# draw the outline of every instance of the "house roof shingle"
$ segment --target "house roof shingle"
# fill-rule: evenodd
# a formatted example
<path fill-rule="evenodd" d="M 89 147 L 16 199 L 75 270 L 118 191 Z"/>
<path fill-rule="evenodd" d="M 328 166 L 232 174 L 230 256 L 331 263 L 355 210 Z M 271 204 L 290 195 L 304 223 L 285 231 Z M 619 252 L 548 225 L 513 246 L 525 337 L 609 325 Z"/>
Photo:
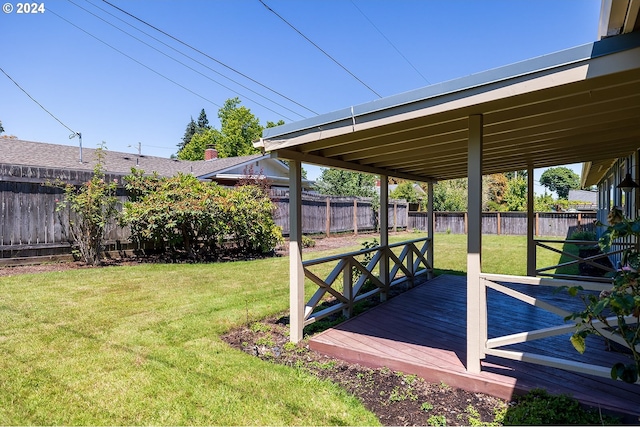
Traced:
<path fill-rule="evenodd" d="M 111 151 L 105 148 L 103 162 L 106 172 L 116 174 L 129 174 L 134 167 L 150 174 L 155 172 L 162 176 L 172 176 L 178 173 L 192 174 L 198 177 L 207 174 L 218 172 L 265 157 L 263 154 L 225 158 L 219 158 L 207 161 L 190 161 Z M 11 139 L 0 139 L 0 163 L 16 165 L 56 168 L 85 171 L 93 171 L 97 161 L 97 149 L 82 147 L 82 163 L 80 163 L 79 147 Z"/>

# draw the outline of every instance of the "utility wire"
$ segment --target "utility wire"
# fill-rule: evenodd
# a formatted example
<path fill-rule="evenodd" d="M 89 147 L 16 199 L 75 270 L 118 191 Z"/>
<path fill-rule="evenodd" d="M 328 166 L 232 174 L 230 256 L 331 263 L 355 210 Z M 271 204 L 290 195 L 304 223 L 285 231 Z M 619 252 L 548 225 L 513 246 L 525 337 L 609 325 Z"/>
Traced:
<path fill-rule="evenodd" d="M 256 84 L 287 100 L 312 113 L 318 115 L 318 113 L 301 104 L 281 93 L 258 81 L 213 57 L 164 31 L 141 19 L 106 0 L 101 0 L 106 4 L 132 18 L 155 30 L 177 42 L 202 55 L 224 67 L 234 72 Z"/>
<path fill-rule="evenodd" d="M 396 51 L 415 71 L 423 78 L 426 83 L 430 85 L 431 83 L 405 56 L 386 36 L 371 20 L 355 3 L 353 0 L 350 1 L 353 5 L 362 15 L 379 33 Z"/>
<path fill-rule="evenodd" d="M 168 44 L 148 33 L 140 29 L 88 0 L 85 1 L 101 11 L 116 19 L 170 49 L 198 64 L 216 74 L 232 82 L 262 98 L 302 118 L 307 117 L 265 96 L 233 79 L 223 74 Z M 186 67 L 227 89 L 277 114 L 281 115 L 288 120 L 293 121 L 292 119 L 281 114 L 241 94 L 235 90 L 226 86 L 206 75 L 181 62 L 125 31 L 97 15 L 83 8 L 72 1 L 68 0 L 71 3 L 91 14 L 101 20 L 133 38 Z"/>
<path fill-rule="evenodd" d="M 92 34 L 75 24 L 63 17 L 54 12 L 51 8 L 47 7 L 47 11 L 51 13 L 74 27 L 107 46 L 126 57 L 152 72 L 157 75 L 163 78 L 185 90 L 202 99 L 218 107 L 218 108 L 222 108 L 220 105 L 214 102 L 190 89 L 155 70 L 120 50 L 109 44 L 103 40 Z"/>
<path fill-rule="evenodd" d="M 287 117 L 276 111 L 254 100 L 239 93 L 233 89 L 219 82 L 203 73 L 171 56 L 128 32 L 120 28 L 94 13 L 75 3 L 71 0 L 66 0 L 70 3 L 109 25 L 159 53 L 196 73 L 228 90 L 229 90 L 274 113 L 282 116 L 288 120 L 293 121 L 291 118 Z M 290 110 L 286 107 L 276 103 L 279 106 L 296 114 L 295 111 Z"/>
<path fill-rule="evenodd" d="M 382 96 L 360 79 L 348 69 L 315 43 L 311 40 L 299 30 L 271 8 L 262 0 L 258 0 L 266 9 L 275 15 L 284 22 L 306 40 L 315 47 L 319 50 L 336 64 L 349 74 L 368 89 L 380 98 L 383 97 Z"/>
<path fill-rule="evenodd" d="M 24 93 L 42 109 L 63 126 L 75 135 L 79 135 L 79 133 L 75 131 L 68 126 L 64 123 L 48 110 L 34 98 L 24 89 L 8 74 L 0 67 L 0 71 L 11 81 Z"/>

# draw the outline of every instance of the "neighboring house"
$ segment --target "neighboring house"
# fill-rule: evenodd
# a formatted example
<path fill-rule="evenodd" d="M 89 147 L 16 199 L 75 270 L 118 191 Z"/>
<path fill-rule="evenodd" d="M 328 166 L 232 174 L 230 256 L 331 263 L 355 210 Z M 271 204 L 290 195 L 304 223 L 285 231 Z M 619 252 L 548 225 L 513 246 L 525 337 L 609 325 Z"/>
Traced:
<path fill-rule="evenodd" d="M 579 190 L 569 190 L 568 199 L 569 205 L 570 207 L 579 211 L 593 211 L 597 210 L 598 206 L 598 195 L 597 191 Z"/>
<path fill-rule="evenodd" d="M 206 160 L 192 161 L 174 159 L 104 150 L 104 167 L 107 174 L 124 176 L 130 173 L 133 168 L 139 169 L 148 174 L 155 173 L 167 177 L 180 173 L 191 174 L 202 180 L 214 181 L 225 186 L 233 186 L 248 175 L 265 177 L 275 189 L 287 189 L 289 168 L 285 163 L 262 154 L 225 158 L 217 158 L 217 150 L 210 148 L 206 150 Z M 58 178 L 69 180 L 85 180 L 84 174 L 77 175 L 78 172 L 92 172 L 97 162 L 96 149 L 82 147 L 82 162 L 80 162 L 80 148 L 72 146 L 26 141 L 15 139 L 0 139 L 0 181 L 27 178 L 33 183 L 40 178 L 36 170 L 40 168 L 47 170 L 57 170 L 58 174 L 54 177 L 47 174 L 42 177 L 42 181 Z M 312 183 L 306 180 L 302 185 L 308 189 Z"/>

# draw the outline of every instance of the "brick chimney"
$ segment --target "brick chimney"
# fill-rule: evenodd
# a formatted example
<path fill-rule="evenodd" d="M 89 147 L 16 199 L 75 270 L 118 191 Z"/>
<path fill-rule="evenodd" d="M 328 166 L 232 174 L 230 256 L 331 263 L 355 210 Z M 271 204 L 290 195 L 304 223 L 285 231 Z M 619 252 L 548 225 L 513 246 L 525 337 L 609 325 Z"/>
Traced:
<path fill-rule="evenodd" d="M 214 146 L 210 145 L 205 149 L 205 160 L 208 161 L 213 160 L 218 158 L 218 153 Z"/>

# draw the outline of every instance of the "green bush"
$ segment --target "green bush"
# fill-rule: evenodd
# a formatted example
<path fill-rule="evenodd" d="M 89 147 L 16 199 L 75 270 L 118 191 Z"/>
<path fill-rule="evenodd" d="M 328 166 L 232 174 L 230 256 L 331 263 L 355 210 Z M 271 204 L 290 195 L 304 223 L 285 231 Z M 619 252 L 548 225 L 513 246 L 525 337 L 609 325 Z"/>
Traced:
<path fill-rule="evenodd" d="M 70 209 L 69 229 L 74 243 L 74 250 L 84 262 L 90 265 L 96 265 L 100 263 L 100 258 L 104 247 L 104 243 L 107 226 L 117 215 L 116 181 L 109 182 L 105 179 L 104 158 L 105 146 L 103 142 L 96 151 L 96 164 L 94 168 L 92 177 L 89 181 L 78 186 L 64 182 L 59 180 L 48 185 L 63 189 L 64 193 L 63 199 L 57 202 L 56 211 Z"/>
<path fill-rule="evenodd" d="M 158 249 L 175 254 L 182 253 L 192 259 L 203 260 L 216 258 L 224 249 L 224 244 L 228 241 L 243 254 L 262 254 L 272 252 L 282 237 L 280 229 L 274 223 L 272 213 L 274 206 L 266 194 L 255 186 L 244 186 L 228 189 L 211 182 L 201 182 L 191 175 L 180 174 L 170 178 L 144 177 L 142 171 L 135 170 L 125 178 L 130 196 L 123 209 L 122 224 L 130 227 L 132 240 L 142 245 L 149 244 Z"/>
<path fill-rule="evenodd" d="M 598 240 L 597 237 L 596 233 L 593 231 L 582 230 L 584 231 L 579 231 L 572 233 L 569 239 L 570 240 L 579 240 L 592 241 L 596 242 Z"/>
<path fill-rule="evenodd" d="M 620 421 L 609 416 L 601 415 L 598 411 L 581 406 L 577 400 L 567 395 L 552 395 L 542 389 L 534 389 L 524 395 L 515 397 L 512 406 L 508 409 L 503 421 L 504 425 L 570 425 L 615 424 Z"/>
<path fill-rule="evenodd" d="M 305 248 L 315 247 L 316 242 L 315 241 L 315 240 L 310 237 L 303 235 L 302 238 L 302 247 Z"/>

